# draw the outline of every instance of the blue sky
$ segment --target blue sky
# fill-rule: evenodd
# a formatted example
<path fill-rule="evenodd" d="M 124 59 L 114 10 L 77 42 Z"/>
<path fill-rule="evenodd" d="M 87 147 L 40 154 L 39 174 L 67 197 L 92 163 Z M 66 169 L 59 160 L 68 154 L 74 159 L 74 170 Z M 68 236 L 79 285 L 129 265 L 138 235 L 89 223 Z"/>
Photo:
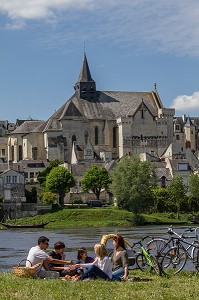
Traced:
<path fill-rule="evenodd" d="M 0 102 L 0 120 L 8 120 L 13 123 L 17 119 L 25 119 L 29 118 L 47 120 L 74 92 L 73 87 L 78 78 L 84 51 L 84 45 L 92 76 L 96 83 L 98 90 L 139 91 L 152 91 L 156 82 L 157 89 L 162 100 L 164 107 L 175 107 L 177 116 L 186 115 L 199 117 L 199 0 L 193 0 L 0 0 Z"/>

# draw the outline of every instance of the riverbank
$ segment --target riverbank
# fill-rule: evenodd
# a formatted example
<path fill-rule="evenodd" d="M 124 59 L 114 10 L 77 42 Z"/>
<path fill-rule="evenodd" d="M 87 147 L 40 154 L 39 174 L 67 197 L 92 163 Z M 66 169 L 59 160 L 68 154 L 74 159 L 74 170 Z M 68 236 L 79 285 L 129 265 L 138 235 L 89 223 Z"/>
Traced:
<path fill-rule="evenodd" d="M 1 287 L 0 300 L 5 300 L 7 299 L 12 300 L 17 299 L 24 300 L 28 299 L 30 300 L 34 299 L 51 300 L 61 300 L 65 299 L 70 300 L 74 299 L 79 300 L 99 300 L 124 300 L 128 299 L 143 300 L 155 300 L 159 299 L 168 300 L 194 300 L 198 299 L 199 290 L 198 277 L 192 272 L 182 272 L 174 277 L 168 278 L 143 273 L 139 271 L 132 271 L 130 275 L 133 277 L 139 277 L 144 280 L 137 280 L 125 282 L 108 282 L 99 280 L 86 282 L 76 282 L 56 280 L 45 280 L 26 278 L 21 278 L 17 277 L 13 274 L 0 274 Z"/>
<path fill-rule="evenodd" d="M 52 229 L 69 228 L 92 227 L 128 227 L 132 226 L 132 213 L 125 210 L 119 209 L 115 207 L 104 207 L 102 208 L 68 208 L 58 209 L 55 211 L 41 215 L 38 215 L 33 217 L 17 219 L 15 224 L 33 224 L 48 223 L 47 228 Z M 191 223 L 188 219 L 188 215 L 184 214 L 180 215 L 180 219 L 177 219 L 175 214 L 169 213 L 163 214 L 151 214 L 149 215 L 143 214 L 145 221 L 144 225 L 148 225 L 181 224 L 190 225 Z M 9 223 L 14 223 L 14 221 L 9 221 Z M 1 226 L 1 230 L 5 227 Z"/>

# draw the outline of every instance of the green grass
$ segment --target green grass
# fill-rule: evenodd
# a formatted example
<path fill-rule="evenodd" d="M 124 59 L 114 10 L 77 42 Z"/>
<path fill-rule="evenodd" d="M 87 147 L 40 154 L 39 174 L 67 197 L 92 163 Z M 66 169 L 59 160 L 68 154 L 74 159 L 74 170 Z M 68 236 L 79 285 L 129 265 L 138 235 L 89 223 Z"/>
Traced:
<path fill-rule="evenodd" d="M 34 217 L 27 218 L 17 219 L 16 224 L 37 224 L 43 222 L 51 222 L 45 228 L 65 228 L 94 227 L 100 227 L 123 226 L 130 226 L 130 222 L 127 220 L 131 218 L 132 213 L 112 207 L 110 208 L 93 208 L 85 209 L 87 208 L 76 209 L 72 209 L 66 208 L 59 210 L 55 212 L 47 213 L 43 215 L 38 215 Z"/>
<path fill-rule="evenodd" d="M 79 300 L 122 300 L 126 299 L 147 300 L 172 300 L 194 300 L 198 299 L 199 291 L 198 277 L 191 272 L 184 272 L 170 278 L 159 277 L 154 275 L 145 274 L 140 271 L 131 271 L 132 276 L 138 276 L 144 279 L 148 279 L 151 281 L 146 281 L 114 282 L 107 282 L 98 280 L 87 282 L 76 282 L 56 280 L 47 280 L 23 278 L 16 277 L 14 274 L 0 274 L 0 280 L 1 284 L 0 289 L 0 300 L 12 300 L 16 299 L 25 300 L 39 299 L 46 300 L 59 300 L 63 299 L 72 300 L 72 299 Z"/>
<path fill-rule="evenodd" d="M 45 227 L 50 229 L 69 228 L 92 227 L 115 227 L 113 226 L 125 227 L 132 226 L 132 213 L 125 210 L 119 209 L 115 207 L 109 207 L 105 208 L 64 208 L 53 212 L 35 216 L 33 217 L 17 219 L 15 224 L 36 224 L 44 222 L 48 222 L 50 223 Z M 191 224 L 187 220 L 187 215 L 181 215 L 181 220 L 177 219 L 175 214 L 170 214 L 166 213 L 164 214 L 151 214 L 153 215 L 145 214 L 143 215 L 146 220 L 148 224 Z M 10 221 L 11 224 L 15 221 Z"/>

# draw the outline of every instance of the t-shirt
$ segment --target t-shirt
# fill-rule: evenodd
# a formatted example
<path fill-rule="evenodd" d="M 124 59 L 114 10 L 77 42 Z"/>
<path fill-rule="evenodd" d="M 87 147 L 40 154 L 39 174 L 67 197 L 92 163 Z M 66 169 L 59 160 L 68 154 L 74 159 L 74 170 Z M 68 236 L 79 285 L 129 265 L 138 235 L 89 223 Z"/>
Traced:
<path fill-rule="evenodd" d="M 29 252 L 27 257 L 26 266 L 29 267 L 30 267 L 32 263 L 32 267 L 33 266 L 36 264 L 40 263 L 42 264 L 45 259 L 49 257 L 49 255 L 43 250 L 41 250 L 39 246 L 34 246 L 36 247 L 32 247 Z"/>
<path fill-rule="evenodd" d="M 62 260 L 62 255 L 59 253 L 55 253 L 57 252 L 53 251 L 49 253 L 49 257 L 50 255 L 53 259 L 57 259 Z M 65 265 L 61 264 L 56 264 L 50 263 L 49 266 L 50 269 L 55 266 L 58 267 L 62 267 Z"/>

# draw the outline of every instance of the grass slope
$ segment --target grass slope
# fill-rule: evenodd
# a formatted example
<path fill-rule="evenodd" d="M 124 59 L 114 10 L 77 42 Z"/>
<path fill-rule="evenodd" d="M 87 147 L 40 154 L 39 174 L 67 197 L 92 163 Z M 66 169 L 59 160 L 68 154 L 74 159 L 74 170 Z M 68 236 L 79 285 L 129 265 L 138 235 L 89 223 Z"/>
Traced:
<path fill-rule="evenodd" d="M 119 209 L 115 207 L 106 207 L 102 208 L 66 208 L 60 209 L 56 211 L 32 217 L 17 219 L 15 224 L 36 224 L 44 222 L 48 222 L 50 223 L 45 227 L 51 229 L 68 228 L 91 227 L 106 227 L 123 226 L 125 227 L 132 226 L 132 213 L 125 210 Z M 187 220 L 187 215 L 182 215 L 180 220 L 175 217 L 175 214 L 170 214 L 166 213 L 164 214 L 145 214 L 143 215 L 146 221 L 146 224 L 191 224 Z M 9 221 L 9 223 L 14 223 L 14 221 Z"/>

